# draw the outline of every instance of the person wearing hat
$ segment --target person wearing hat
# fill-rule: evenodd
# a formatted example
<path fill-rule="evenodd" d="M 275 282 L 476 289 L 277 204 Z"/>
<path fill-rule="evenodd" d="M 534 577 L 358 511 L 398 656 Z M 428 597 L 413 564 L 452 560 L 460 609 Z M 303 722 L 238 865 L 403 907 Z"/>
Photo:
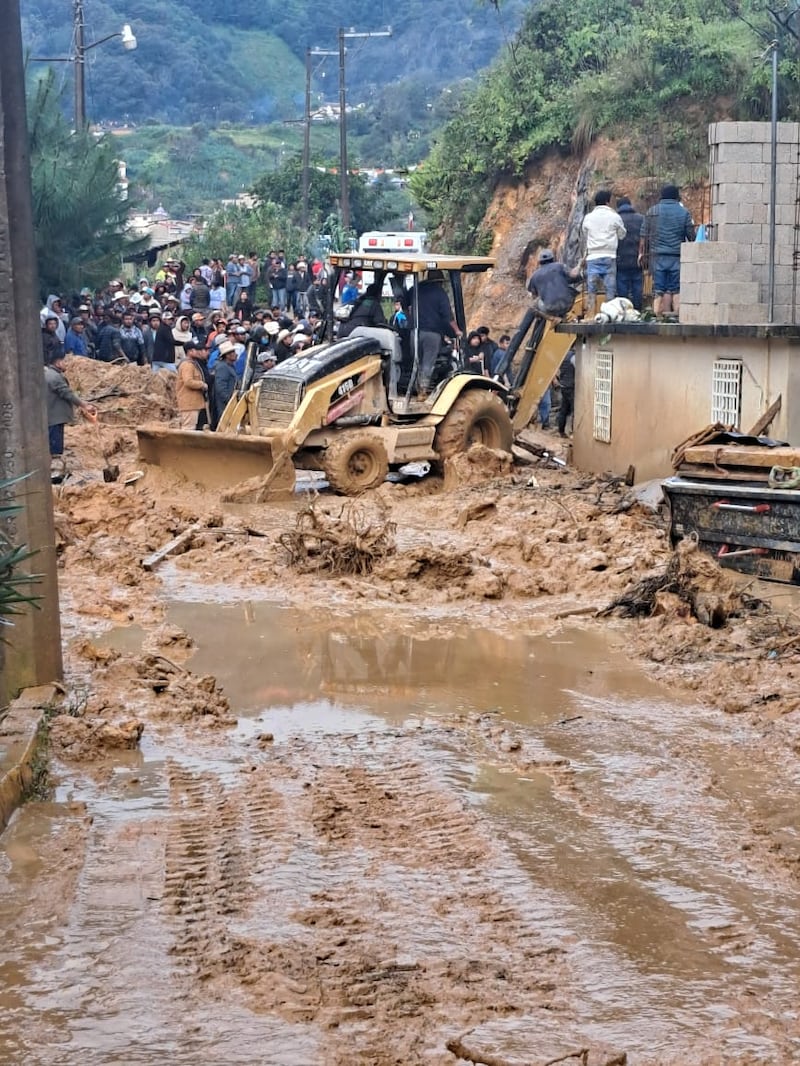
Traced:
<path fill-rule="evenodd" d="M 199 311 L 195 311 L 191 316 L 191 326 L 193 334 L 198 340 L 203 347 L 207 347 L 207 342 L 210 331 L 205 323 L 205 315 Z"/>
<path fill-rule="evenodd" d="M 195 346 L 195 341 L 191 338 L 185 343 L 186 356 L 178 367 L 177 373 L 176 394 L 177 406 L 181 430 L 197 430 L 207 419 L 207 404 L 209 392 L 205 369 L 207 353 L 204 349 Z"/>
<path fill-rule="evenodd" d="M 98 327 L 96 322 L 92 316 L 92 310 L 89 304 L 83 303 L 78 307 L 78 314 L 85 326 L 84 335 L 88 350 L 88 354 L 90 358 L 96 358 L 97 340 Z"/>
<path fill-rule="evenodd" d="M 65 357 L 62 351 L 54 354 L 44 369 L 45 387 L 50 456 L 58 458 L 64 455 L 64 428 L 65 424 L 74 422 L 75 411 L 80 410 L 93 419 L 96 414 L 96 408 L 91 404 L 83 400 L 72 390 L 65 373 Z"/>
<path fill-rule="evenodd" d="M 574 282 L 580 275 L 580 266 L 570 270 L 561 263 L 555 261 L 555 256 L 550 249 L 545 248 L 540 251 L 538 258 L 538 266 L 529 279 L 527 287 L 535 302 L 535 307 L 541 316 L 560 317 L 568 313 L 574 304 L 576 293 Z"/>
<path fill-rule="evenodd" d="M 295 337 L 290 329 L 284 328 L 278 332 L 275 347 L 276 361 L 279 364 L 292 356 Z"/>
<path fill-rule="evenodd" d="M 213 389 L 212 428 L 216 429 L 220 419 L 227 405 L 239 386 L 241 380 L 235 369 L 235 365 L 237 358 L 236 346 L 229 341 L 225 341 L 218 348 L 219 357 L 213 371 L 214 385 Z"/>
<path fill-rule="evenodd" d="M 89 357 L 89 351 L 88 342 L 85 334 L 86 324 L 82 317 L 76 316 L 71 320 L 69 328 L 67 331 L 64 346 L 64 351 L 66 355 L 74 355 L 84 357 Z"/>
<path fill-rule="evenodd" d="M 172 330 L 174 320 L 171 312 L 165 310 L 156 324 L 153 347 L 152 364 L 153 371 L 163 369 L 173 372 L 177 371 L 175 351 L 176 346 Z M 151 329 L 155 323 L 151 316 Z"/>
<path fill-rule="evenodd" d="M 427 278 L 418 285 L 417 303 L 419 319 L 417 323 L 419 334 L 420 351 L 419 355 L 420 369 L 418 383 L 418 393 L 425 395 L 431 391 L 436 362 L 445 338 L 457 338 L 462 334 L 455 319 L 447 294 L 442 286 L 445 280 L 443 271 L 436 269 L 428 270 Z"/>

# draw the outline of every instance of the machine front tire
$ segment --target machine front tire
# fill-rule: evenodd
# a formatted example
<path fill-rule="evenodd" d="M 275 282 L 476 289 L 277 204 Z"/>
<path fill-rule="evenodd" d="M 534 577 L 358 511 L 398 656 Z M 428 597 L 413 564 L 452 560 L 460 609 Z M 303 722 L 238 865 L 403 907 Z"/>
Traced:
<path fill-rule="evenodd" d="M 323 458 L 323 470 L 332 489 L 341 495 L 352 496 L 376 487 L 383 483 L 389 471 L 389 462 L 385 447 L 381 440 L 375 436 L 363 434 L 354 435 L 348 434 L 330 444 L 325 450 Z"/>
<path fill-rule="evenodd" d="M 504 403 L 496 393 L 474 388 L 460 394 L 437 429 L 434 444 L 441 462 L 455 455 L 466 451 L 474 444 L 478 443 L 490 448 L 510 452 L 513 440 L 513 429 L 510 416 Z"/>

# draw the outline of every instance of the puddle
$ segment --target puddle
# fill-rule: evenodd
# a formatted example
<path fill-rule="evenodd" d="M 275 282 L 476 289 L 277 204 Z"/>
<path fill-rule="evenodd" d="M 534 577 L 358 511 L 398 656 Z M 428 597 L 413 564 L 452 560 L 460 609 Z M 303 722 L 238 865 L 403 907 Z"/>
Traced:
<path fill-rule="evenodd" d="M 390 1048 L 417 1016 L 406 1003 L 402 1020 L 370 1011 L 363 970 L 385 973 L 384 958 L 441 974 L 487 960 L 469 1017 L 490 1017 L 504 995 L 520 1001 L 510 1015 L 478 1029 L 494 1052 L 528 1061 L 544 1036 L 625 1047 L 632 1063 L 700 1061 L 697 1048 L 740 1064 L 790 1062 L 800 961 L 800 895 L 793 881 L 759 853 L 758 824 L 794 837 L 797 782 L 794 765 L 768 766 L 750 758 L 759 738 L 746 724 L 677 700 L 638 671 L 600 633 L 571 627 L 546 636 L 499 632 L 377 611 L 357 615 L 304 611 L 255 600 L 244 604 L 173 602 L 166 619 L 189 633 L 198 647 L 188 667 L 217 676 L 240 719 L 235 731 L 168 750 L 145 734 L 142 750 L 123 761 L 106 786 L 73 780 L 56 798 L 83 801 L 93 817 L 72 903 L 64 920 L 16 921 L 30 904 L 26 887 L 44 872 L 42 857 L 71 816 L 64 803 L 26 808 L 1 840 L 0 913 L 12 934 L 0 952 L 0 1060 L 67 1064 L 266 1061 L 291 1066 L 380 1060 L 330 1048 L 362 1048 L 379 1031 Z M 514 991 L 544 949 L 560 953 L 555 1009 L 535 1010 L 535 994 Z M 138 652 L 145 633 L 132 627 L 107 633 L 103 641 L 123 651 Z M 511 730 L 519 746 L 499 747 L 492 739 L 492 728 Z M 261 761 L 252 737 L 268 730 L 275 741 Z M 507 993 L 490 984 L 494 971 L 510 974 Z M 457 1004 L 467 988 L 459 978 L 450 993 Z M 392 1061 L 425 1062 L 405 1049 Z M 426 1006 L 419 1014 L 436 1028 L 436 1011 Z M 343 988 L 349 967 L 360 993 Z M 443 1045 L 429 1032 L 426 1047 Z"/>

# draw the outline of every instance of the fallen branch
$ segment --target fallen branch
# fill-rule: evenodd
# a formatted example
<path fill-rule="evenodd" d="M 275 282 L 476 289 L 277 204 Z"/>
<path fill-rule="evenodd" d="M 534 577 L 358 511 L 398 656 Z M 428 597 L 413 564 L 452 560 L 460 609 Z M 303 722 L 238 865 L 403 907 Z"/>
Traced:
<path fill-rule="evenodd" d="M 279 542 L 287 553 L 289 564 L 302 572 L 327 571 L 334 574 L 364 576 L 371 573 L 376 563 L 395 552 L 395 524 L 387 519 L 383 510 L 370 515 L 362 505 L 349 501 L 336 516 L 318 510 L 313 501 L 297 515 L 295 528 L 280 535 Z"/>
<path fill-rule="evenodd" d="M 471 1049 L 464 1045 L 461 1039 L 456 1038 L 448 1041 L 446 1045 L 447 1050 L 459 1059 L 483 1066 L 516 1066 L 507 1060 L 485 1053 Z"/>

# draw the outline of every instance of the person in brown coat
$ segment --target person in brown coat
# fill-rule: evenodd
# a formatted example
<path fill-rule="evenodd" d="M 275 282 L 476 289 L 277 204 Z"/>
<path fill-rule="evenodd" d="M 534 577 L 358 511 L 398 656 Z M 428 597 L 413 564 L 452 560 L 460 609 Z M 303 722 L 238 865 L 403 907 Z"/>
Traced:
<path fill-rule="evenodd" d="M 178 412 L 180 419 L 180 429 L 193 430 L 197 429 L 201 412 L 205 413 L 207 409 L 208 387 L 202 365 L 208 357 L 206 349 L 189 347 L 185 358 L 178 367 L 176 390 Z"/>

